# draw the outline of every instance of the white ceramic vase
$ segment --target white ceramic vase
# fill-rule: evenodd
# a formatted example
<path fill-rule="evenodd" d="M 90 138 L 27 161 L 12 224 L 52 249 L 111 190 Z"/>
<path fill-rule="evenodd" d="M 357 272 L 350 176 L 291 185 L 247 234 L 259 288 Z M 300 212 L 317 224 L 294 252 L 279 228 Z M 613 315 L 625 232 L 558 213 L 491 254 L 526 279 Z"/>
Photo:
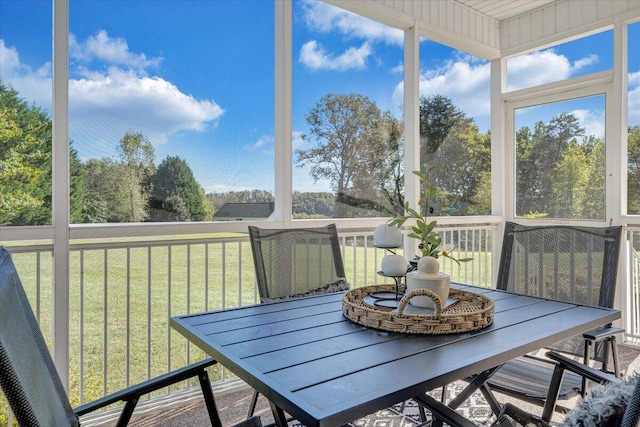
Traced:
<path fill-rule="evenodd" d="M 420 288 L 425 288 L 430 290 L 436 294 L 440 300 L 443 309 L 448 298 L 450 287 L 450 277 L 443 273 L 439 272 L 439 263 L 437 259 L 429 256 L 420 258 L 417 265 L 417 270 L 406 274 L 406 284 L 407 292 Z M 426 296 L 416 296 L 409 300 L 410 304 L 417 307 L 435 309 L 435 305 L 432 299 Z"/>
<path fill-rule="evenodd" d="M 407 268 L 407 261 L 403 256 L 394 254 L 390 254 L 383 257 L 381 264 L 382 271 L 385 275 L 398 277 L 405 275 Z"/>
<path fill-rule="evenodd" d="M 402 246 L 402 231 L 398 228 L 394 226 L 390 226 L 386 224 L 381 224 L 376 227 L 373 234 L 374 242 L 378 247 L 387 248 L 396 248 Z"/>

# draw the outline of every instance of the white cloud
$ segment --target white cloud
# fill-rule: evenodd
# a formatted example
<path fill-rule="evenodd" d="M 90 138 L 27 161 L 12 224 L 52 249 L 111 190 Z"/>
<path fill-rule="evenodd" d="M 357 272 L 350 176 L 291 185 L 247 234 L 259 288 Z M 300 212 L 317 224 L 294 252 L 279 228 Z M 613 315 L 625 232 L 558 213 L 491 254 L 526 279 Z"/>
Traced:
<path fill-rule="evenodd" d="M 52 74 L 51 63 L 47 62 L 38 69 L 34 70 L 30 67 L 21 63 L 18 51 L 13 47 L 6 47 L 4 40 L 0 39 L 0 76 L 4 85 L 9 85 L 19 92 L 20 97 L 34 104 L 47 111 L 51 111 L 52 87 Z"/>
<path fill-rule="evenodd" d="M 94 36 L 90 36 L 83 42 L 78 42 L 76 38 L 72 33 L 70 36 L 70 54 L 71 58 L 84 62 L 91 62 L 96 60 L 105 62 L 109 64 L 122 66 L 138 70 L 139 72 L 150 67 L 158 67 L 162 61 L 162 58 L 149 58 L 143 53 L 136 54 L 130 51 L 126 40 L 121 38 L 110 38 L 105 30 L 101 30 Z"/>
<path fill-rule="evenodd" d="M 400 64 L 396 66 L 391 69 L 391 73 L 395 74 L 399 74 L 403 73 L 404 69 L 404 64 L 400 63 L 402 64 Z"/>
<path fill-rule="evenodd" d="M 569 113 L 575 116 L 578 120 L 581 126 L 585 128 L 585 136 L 594 136 L 597 138 L 603 139 L 605 135 L 605 124 L 604 111 L 594 112 L 590 110 L 581 109 L 572 111 Z"/>
<path fill-rule="evenodd" d="M 597 55 L 593 54 L 592 54 L 588 56 L 579 60 L 575 61 L 572 67 L 572 72 L 575 72 L 581 69 L 589 66 L 596 63 L 599 59 Z"/>
<path fill-rule="evenodd" d="M 180 91 L 178 87 L 158 76 L 148 76 L 144 67 L 152 67 L 160 64 L 160 60 L 129 52 L 125 39 L 109 39 L 105 31 L 80 43 L 74 41 L 73 47 L 76 57 L 85 61 L 100 60 L 106 71 L 97 71 L 85 65 L 69 70 L 74 77 L 69 82 L 70 118 L 70 132 L 76 148 L 81 148 L 85 158 L 108 156 L 114 153 L 106 147 L 114 147 L 127 130 L 140 131 L 154 144 L 166 143 L 171 135 L 184 131 L 202 131 L 216 125 L 225 110 L 212 100 L 199 100 Z M 46 63 L 36 71 L 21 62 L 16 48 L 6 47 L 4 41 L 0 38 L 0 72 L 3 84 L 8 84 L 18 91 L 21 98 L 34 103 L 46 111 L 51 111 L 51 63 Z"/>
<path fill-rule="evenodd" d="M 595 63 L 599 60 L 598 56 L 593 54 L 577 60 L 572 65 L 566 56 L 556 53 L 553 49 L 535 52 L 508 60 L 508 91 L 524 88 L 531 87 L 570 78 L 578 71 Z"/>
<path fill-rule="evenodd" d="M 70 127 L 79 133 L 85 141 L 75 141 L 79 143 L 103 139 L 105 135 L 113 135 L 117 142 L 130 127 L 135 122 L 136 129 L 131 130 L 143 132 L 153 143 L 165 143 L 170 135 L 180 131 L 203 131 L 223 115 L 224 110 L 213 101 L 198 100 L 181 92 L 175 85 L 161 78 L 140 76 L 135 71 L 124 71 L 116 67 L 110 67 L 106 73 L 84 72 L 85 78 L 71 80 L 69 84 L 70 110 Z"/>
<path fill-rule="evenodd" d="M 342 34 L 351 38 L 359 38 L 371 41 L 380 41 L 392 45 L 403 46 L 404 36 L 403 31 L 366 18 L 323 2 L 315 0 L 304 1 L 301 5 L 304 14 L 303 18 L 308 27 L 315 30 L 326 33 L 337 30 Z"/>
<path fill-rule="evenodd" d="M 490 66 L 489 62 L 478 61 L 469 57 L 464 57 L 457 61 L 450 61 L 443 67 L 439 69 L 426 71 L 420 75 L 419 92 L 421 97 L 430 97 L 436 95 L 442 95 L 451 99 L 453 103 L 471 117 L 484 116 L 489 116 L 490 112 L 489 88 L 490 82 Z M 403 95 L 403 82 L 396 86 L 393 97 L 393 102 L 398 105 L 402 105 Z"/>
<path fill-rule="evenodd" d="M 449 61 L 439 68 L 425 71 L 420 75 L 420 96 L 444 95 L 448 97 L 469 116 L 473 117 L 484 116 L 488 118 L 490 113 L 490 101 L 489 97 L 490 79 L 490 64 L 472 57 L 464 55 L 455 60 Z M 594 55 L 588 56 L 577 61 L 573 64 L 564 56 L 550 49 L 508 60 L 509 86 L 509 91 L 519 88 L 535 86 L 569 78 L 578 70 L 594 63 L 598 58 Z M 394 103 L 401 104 L 403 99 L 403 84 L 399 83 L 396 87 L 393 98 Z M 640 86 L 640 72 L 629 75 L 630 88 L 633 80 Z M 636 109 L 640 111 L 640 90 L 637 90 L 638 104 Z M 594 132 L 598 127 L 593 123 Z M 632 95 L 630 91 L 630 100 Z"/>
<path fill-rule="evenodd" d="M 552 82 L 566 79 L 571 76 L 572 68 L 570 62 L 565 56 L 556 54 L 553 50 L 549 49 L 544 51 L 536 52 L 508 60 L 507 66 L 508 70 L 508 91 L 522 88 L 531 87 Z"/>
<path fill-rule="evenodd" d="M 344 71 L 350 69 L 364 69 L 366 66 L 366 61 L 373 51 L 367 41 L 359 48 L 350 47 L 345 52 L 338 56 L 334 56 L 327 52 L 322 45 L 318 44 L 314 39 L 305 43 L 301 49 L 299 61 L 308 68 L 314 70 L 331 70 Z"/>
<path fill-rule="evenodd" d="M 265 154 L 273 157 L 274 153 L 273 146 L 274 140 L 273 136 L 263 135 L 254 143 L 250 145 L 245 146 L 244 149 L 251 152 L 256 151 L 260 151 Z"/>

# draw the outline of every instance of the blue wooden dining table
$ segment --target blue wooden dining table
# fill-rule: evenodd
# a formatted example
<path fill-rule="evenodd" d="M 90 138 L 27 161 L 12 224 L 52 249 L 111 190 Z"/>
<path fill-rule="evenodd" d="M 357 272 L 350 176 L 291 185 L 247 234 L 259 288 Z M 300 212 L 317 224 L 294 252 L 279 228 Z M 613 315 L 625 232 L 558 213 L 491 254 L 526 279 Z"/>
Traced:
<path fill-rule="evenodd" d="M 342 425 L 413 397 L 434 411 L 450 425 L 470 425 L 457 412 L 425 394 L 429 390 L 469 377 L 486 378 L 498 367 L 510 360 L 560 340 L 583 333 L 621 318 L 618 310 L 586 306 L 527 296 L 491 289 L 452 284 L 454 288 L 482 294 L 492 299 L 495 305 L 493 323 L 489 326 L 473 332 L 440 335 L 396 333 L 362 326 L 345 318 L 342 311 L 343 292 L 215 311 L 171 317 L 171 326 L 267 398 L 271 405 L 277 425 L 286 426 L 285 411 L 308 427 L 333 427 Z M 481 386 L 481 382 L 470 385 L 472 391 Z"/>

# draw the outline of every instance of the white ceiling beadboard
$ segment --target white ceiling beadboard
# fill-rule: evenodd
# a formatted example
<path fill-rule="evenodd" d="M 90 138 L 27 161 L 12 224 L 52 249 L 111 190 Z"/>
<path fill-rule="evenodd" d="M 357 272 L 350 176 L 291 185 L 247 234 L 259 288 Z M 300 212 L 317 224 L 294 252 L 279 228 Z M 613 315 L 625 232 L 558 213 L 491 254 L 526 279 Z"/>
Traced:
<path fill-rule="evenodd" d="M 503 0 L 456 0 L 460 3 L 480 13 L 488 16 L 499 21 L 502 21 L 528 12 L 554 2 L 556 0 L 519 0 L 515 1 Z"/>
<path fill-rule="evenodd" d="M 615 18 L 625 20 L 640 15 L 640 0 L 563 0 L 550 2 L 544 6 L 516 16 L 503 20 L 501 24 L 501 48 L 503 56 L 509 56 L 544 47 L 562 41 L 567 40 L 605 29 L 613 25 Z"/>
<path fill-rule="evenodd" d="M 323 0 L 329 3 L 398 28 L 405 29 L 415 25 L 419 30 L 420 36 L 442 43 L 480 57 L 491 59 L 520 54 L 601 30 L 612 24 L 615 18 L 629 19 L 640 16 L 640 0 Z"/>
<path fill-rule="evenodd" d="M 451 46 L 477 56 L 490 59 L 494 59 L 500 57 L 500 22 L 467 6 L 460 2 L 452 0 L 325 0 L 326 2 L 358 14 L 369 17 L 394 27 L 406 29 L 415 25 L 422 37 Z"/>

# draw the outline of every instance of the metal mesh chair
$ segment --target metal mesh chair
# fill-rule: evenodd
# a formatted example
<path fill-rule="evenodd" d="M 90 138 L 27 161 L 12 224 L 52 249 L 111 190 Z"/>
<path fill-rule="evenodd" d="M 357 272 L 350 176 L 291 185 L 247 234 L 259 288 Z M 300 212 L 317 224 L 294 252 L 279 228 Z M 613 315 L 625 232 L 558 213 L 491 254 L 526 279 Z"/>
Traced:
<path fill-rule="evenodd" d="M 335 223 L 323 227 L 296 229 L 266 229 L 253 226 L 248 227 L 259 294 L 262 302 L 270 302 L 284 299 L 349 290 L 349 285 L 345 278 L 345 272 Z M 256 390 L 250 404 L 248 416 L 253 416 L 258 397 Z"/>
<path fill-rule="evenodd" d="M 497 284 L 498 289 L 522 294 L 568 302 L 611 308 L 613 305 L 622 227 L 527 226 L 507 222 L 505 231 Z M 482 388 L 488 400 L 494 399 L 491 389 L 541 406 L 545 404 L 555 365 L 544 358 L 528 356 L 508 362 L 495 373 Z M 609 364 L 613 362 L 613 374 L 619 376 L 615 334 L 624 330 L 608 327 L 553 344 L 549 349 L 583 358 L 582 363 L 587 364 L 594 360 L 600 362 L 603 371 L 609 371 Z M 586 382 L 582 376 L 569 372 L 565 375 L 556 399 L 565 400 L 585 392 Z M 554 409 L 566 410 L 556 406 L 555 401 L 546 406 L 543 418 L 548 421 Z M 493 400 L 492 407 L 496 408 L 497 400 Z"/>
<path fill-rule="evenodd" d="M 348 290 L 349 286 L 345 279 L 345 274 L 336 226 L 332 224 L 325 227 L 297 229 L 266 229 L 250 226 L 249 232 L 258 287 L 261 301 L 265 302 L 279 299 Z"/>
<path fill-rule="evenodd" d="M 117 392 L 74 409 L 71 406 L 26 295 L 10 255 L 6 248 L 0 247 L 0 385 L 20 426 L 38 427 L 62 426 L 79 426 L 79 416 L 86 414 L 115 403 L 126 402 L 116 426 L 127 425 L 138 401 L 141 396 L 193 377 L 198 377 L 202 390 L 211 423 L 216 427 L 221 426 L 206 368 L 216 363 L 213 359 L 205 360 Z M 259 420 L 254 419 L 237 426 L 249 427 L 259 425 Z"/>
<path fill-rule="evenodd" d="M 637 375 L 623 380 L 551 351 L 547 352 L 547 356 L 556 363 L 548 395 L 547 402 L 553 402 L 554 396 L 558 391 L 563 378 L 566 374 L 571 373 L 602 385 L 602 388 L 592 393 L 577 403 L 575 407 L 565 418 L 561 425 L 565 427 L 573 427 L 590 425 L 628 427 L 637 427 L 640 423 L 640 382 Z M 550 427 L 552 424 L 538 416 L 530 413 L 512 404 L 507 402 L 491 427 Z"/>

